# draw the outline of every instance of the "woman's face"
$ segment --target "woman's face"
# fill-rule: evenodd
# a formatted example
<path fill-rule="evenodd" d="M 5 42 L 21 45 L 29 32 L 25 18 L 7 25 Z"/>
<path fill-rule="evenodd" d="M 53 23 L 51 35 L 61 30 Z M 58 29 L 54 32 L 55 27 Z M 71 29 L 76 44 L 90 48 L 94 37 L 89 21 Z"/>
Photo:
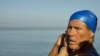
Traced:
<path fill-rule="evenodd" d="M 87 27 L 85 23 L 79 20 L 71 20 L 69 23 L 67 30 L 67 32 L 68 38 L 67 36 L 68 41 L 68 45 L 70 49 L 74 49 L 75 50 L 80 49 L 80 43 L 86 41 L 90 42 L 89 41 L 93 38 L 90 36 L 94 36 L 90 33 L 92 33 Z"/>

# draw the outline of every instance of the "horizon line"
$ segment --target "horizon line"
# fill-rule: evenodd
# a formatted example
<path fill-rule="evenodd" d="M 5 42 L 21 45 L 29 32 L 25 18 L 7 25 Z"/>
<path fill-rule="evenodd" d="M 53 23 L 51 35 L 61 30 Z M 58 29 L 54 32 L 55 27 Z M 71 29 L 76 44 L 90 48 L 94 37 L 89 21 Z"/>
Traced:
<path fill-rule="evenodd" d="M 62 27 L 0 27 L 0 30 L 66 30 L 66 28 Z M 100 28 L 97 28 L 97 30 L 100 30 Z"/>

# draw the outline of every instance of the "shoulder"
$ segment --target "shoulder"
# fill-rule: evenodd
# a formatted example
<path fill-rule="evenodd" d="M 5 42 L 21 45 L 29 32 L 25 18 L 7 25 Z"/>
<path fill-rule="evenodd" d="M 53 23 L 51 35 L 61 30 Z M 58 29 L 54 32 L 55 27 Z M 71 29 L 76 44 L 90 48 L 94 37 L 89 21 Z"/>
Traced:
<path fill-rule="evenodd" d="M 96 50 L 95 48 L 90 48 L 92 49 L 88 49 L 86 52 L 78 54 L 78 56 L 99 56 L 99 55 Z"/>
<path fill-rule="evenodd" d="M 89 54 L 92 56 L 99 56 L 99 54 L 97 52 L 95 48 L 93 48 L 89 50 Z"/>
<path fill-rule="evenodd" d="M 81 54 L 78 54 L 78 56 L 100 56 L 98 54 L 90 53 L 85 53 Z"/>

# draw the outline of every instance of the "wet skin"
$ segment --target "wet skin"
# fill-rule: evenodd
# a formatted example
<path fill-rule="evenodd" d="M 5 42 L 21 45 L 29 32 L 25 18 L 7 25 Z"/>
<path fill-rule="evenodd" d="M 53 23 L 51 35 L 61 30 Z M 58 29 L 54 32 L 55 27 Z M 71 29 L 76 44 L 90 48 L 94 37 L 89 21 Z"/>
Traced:
<path fill-rule="evenodd" d="M 88 29 L 87 25 L 83 22 L 79 20 L 71 20 L 68 25 L 67 31 L 66 32 L 67 36 L 68 46 L 69 48 L 75 50 L 79 50 L 81 48 L 80 43 L 86 41 L 90 43 L 92 43 L 93 38 L 92 38 L 94 34 L 93 33 L 90 29 Z"/>

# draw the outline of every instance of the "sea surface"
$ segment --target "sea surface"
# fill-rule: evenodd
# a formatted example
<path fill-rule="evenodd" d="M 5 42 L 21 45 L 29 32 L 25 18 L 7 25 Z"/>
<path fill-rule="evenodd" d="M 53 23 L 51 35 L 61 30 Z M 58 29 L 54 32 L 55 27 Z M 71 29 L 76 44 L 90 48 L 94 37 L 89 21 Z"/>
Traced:
<path fill-rule="evenodd" d="M 0 30 L 0 56 L 48 56 L 48 54 L 52 48 L 57 39 L 57 38 L 62 32 L 63 34 L 65 30 L 34 30 L 30 29 L 32 30 Z M 98 29 L 97 32 L 95 34 L 95 38 L 94 45 L 100 55 L 100 32 Z"/>

